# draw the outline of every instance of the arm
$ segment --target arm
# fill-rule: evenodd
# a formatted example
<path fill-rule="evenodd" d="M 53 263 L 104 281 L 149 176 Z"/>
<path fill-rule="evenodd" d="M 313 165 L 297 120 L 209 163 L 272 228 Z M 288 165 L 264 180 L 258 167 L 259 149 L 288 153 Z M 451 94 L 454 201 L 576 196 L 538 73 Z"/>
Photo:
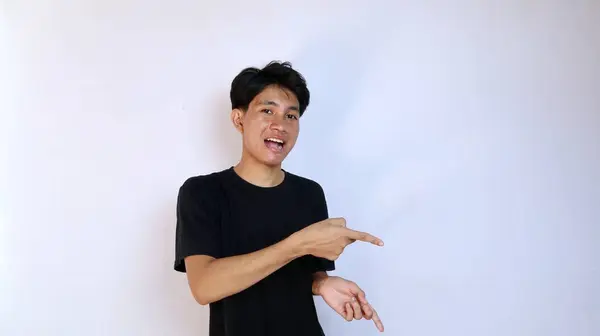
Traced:
<path fill-rule="evenodd" d="M 313 295 L 321 296 L 320 289 L 323 281 L 329 277 L 327 271 L 334 271 L 336 266 L 334 261 L 321 258 L 318 258 L 311 256 L 314 267 L 312 289 Z M 329 218 L 329 213 L 325 194 L 323 189 L 317 182 L 315 190 L 315 195 L 314 200 L 316 201 L 313 208 L 317 219 L 321 220 L 324 219 Z"/>
<path fill-rule="evenodd" d="M 185 261 L 189 286 L 196 301 L 203 305 L 211 303 L 240 292 L 248 288 L 303 254 L 298 246 L 292 239 L 288 238 L 278 243 L 261 250 L 247 254 L 218 259 L 204 255 L 196 255 L 187 257 Z"/>
<path fill-rule="evenodd" d="M 235 256 L 223 256 L 220 244 L 222 234 L 220 223 L 218 204 L 213 203 L 217 194 L 204 180 L 193 179 L 183 185 L 179 192 L 177 210 L 176 247 L 175 270 L 187 273 L 189 285 L 195 299 L 202 304 L 214 302 L 248 288 L 298 257 L 311 254 L 313 258 L 322 262 L 314 264 L 313 272 L 333 269 L 333 260 L 337 259 L 345 246 L 355 240 L 364 240 L 373 243 L 378 238 L 345 228 L 345 220 L 339 218 L 323 220 L 299 231 L 278 243 L 256 252 Z"/>
<path fill-rule="evenodd" d="M 375 310 L 367 300 L 365 292 L 354 282 L 336 276 L 326 277 L 320 281 L 318 288 L 318 293 L 331 308 L 348 321 L 364 319 L 372 320 L 377 328 L 383 333 L 384 327 L 379 316 Z"/>
<path fill-rule="evenodd" d="M 320 290 L 324 280 L 330 276 L 324 271 L 318 271 L 314 273 L 313 274 L 313 278 L 312 289 L 313 295 L 321 296 L 321 292 Z"/>
<path fill-rule="evenodd" d="M 295 259 L 308 253 L 302 238 L 298 239 L 298 235 L 293 235 L 271 246 L 255 252 L 236 256 L 225 256 L 222 252 L 221 240 L 223 235 L 220 215 L 221 211 L 219 186 L 207 176 L 189 178 L 180 188 L 177 200 L 177 216 L 176 237 L 175 270 L 186 273 L 189 286 L 195 300 L 202 305 L 209 304 L 242 291 L 250 287 Z"/>

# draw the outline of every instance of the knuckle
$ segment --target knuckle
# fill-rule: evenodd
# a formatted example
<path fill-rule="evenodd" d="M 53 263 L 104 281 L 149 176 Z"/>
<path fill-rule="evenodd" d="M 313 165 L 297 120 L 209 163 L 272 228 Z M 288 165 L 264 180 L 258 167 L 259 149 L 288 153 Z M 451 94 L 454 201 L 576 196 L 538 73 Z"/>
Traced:
<path fill-rule="evenodd" d="M 333 218 L 329 219 L 329 222 L 330 224 L 339 226 L 344 225 L 344 219 L 340 217 L 335 217 L 337 218 Z"/>

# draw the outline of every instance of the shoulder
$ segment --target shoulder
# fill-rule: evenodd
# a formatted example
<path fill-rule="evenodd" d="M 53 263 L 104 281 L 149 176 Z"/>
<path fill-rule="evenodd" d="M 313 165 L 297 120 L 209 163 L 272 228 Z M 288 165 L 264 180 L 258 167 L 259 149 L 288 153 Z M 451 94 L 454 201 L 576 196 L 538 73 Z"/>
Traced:
<path fill-rule="evenodd" d="M 295 194 L 293 198 L 302 200 L 302 206 L 308 206 L 311 210 L 314 222 L 320 221 L 329 217 L 327 206 L 327 198 L 323 189 L 320 183 L 312 179 L 287 172 L 290 180 L 294 194 Z"/>
<path fill-rule="evenodd" d="M 183 197 L 202 198 L 206 196 L 212 196 L 218 190 L 224 171 L 218 171 L 199 175 L 191 176 L 185 179 L 179 188 L 179 198 Z"/>
<path fill-rule="evenodd" d="M 310 193 L 314 195 L 322 195 L 324 192 L 322 187 L 319 182 L 309 178 L 305 177 L 286 171 L 286 178 L 290 178 L 290 183 L 299 189 L 306 193 Z"/>

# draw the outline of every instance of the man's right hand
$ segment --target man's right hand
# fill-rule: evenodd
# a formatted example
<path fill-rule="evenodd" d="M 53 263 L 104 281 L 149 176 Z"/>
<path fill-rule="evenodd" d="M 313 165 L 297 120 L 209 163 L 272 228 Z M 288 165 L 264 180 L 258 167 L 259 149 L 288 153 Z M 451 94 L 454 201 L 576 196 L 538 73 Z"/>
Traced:
<path fill-rule="evenodd" d="M 346 227 L 346 222 L 344 218 L 330 218 L 311 225 L 293 234 L 290 238 L 297 239 L 299 246 L 306 254 L 310 254 L 330 260 L 336 260 L 341 254 L 346 246 L 358 240 L 371 243 L 379 246 L 383 246 L 382 240 L 368 233 L 353 230 Z"/>

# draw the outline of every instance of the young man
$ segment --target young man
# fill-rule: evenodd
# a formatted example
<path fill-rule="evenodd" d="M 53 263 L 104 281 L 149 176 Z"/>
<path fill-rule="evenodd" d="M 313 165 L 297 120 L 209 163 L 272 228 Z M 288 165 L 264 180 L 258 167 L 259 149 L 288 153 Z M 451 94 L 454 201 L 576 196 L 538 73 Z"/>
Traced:
<path fill-rule="evenodd" d="M 379 330 L 384 331 L 377 313 L 367 301 L 364 292 L 353 282 L 325 273 L 335 269 L 334 262 L 348 244 L 358 240 L 381 246 L 383 242 L 372 235 L 347 228 L 343 218 L 329 218 L 324 192 L 318 183 L 283 170 L 280 165 L 294 146 L 298 136 L 300 119 L 309 104 L 309 93 L 304 78 L 287 63 L 272 62 L 262 69 L 248 68 L 240 72 L 232 82 L 230 96 L 232 105 L 231 122 L 242 135 L 243 151 L 241 159 L 236 166 L 221 171 L 189 178 L 182 185 L 178 194 L 175 270 L 186 273 L 190 289 L 196 301 L 203 305 L 210 304 L 209 336 L 317 336 L 324 335 L 316 313 L 313 296 L 321 296 L 327 304 L 348 321 L 355 319 L 372 319 Z"/>

